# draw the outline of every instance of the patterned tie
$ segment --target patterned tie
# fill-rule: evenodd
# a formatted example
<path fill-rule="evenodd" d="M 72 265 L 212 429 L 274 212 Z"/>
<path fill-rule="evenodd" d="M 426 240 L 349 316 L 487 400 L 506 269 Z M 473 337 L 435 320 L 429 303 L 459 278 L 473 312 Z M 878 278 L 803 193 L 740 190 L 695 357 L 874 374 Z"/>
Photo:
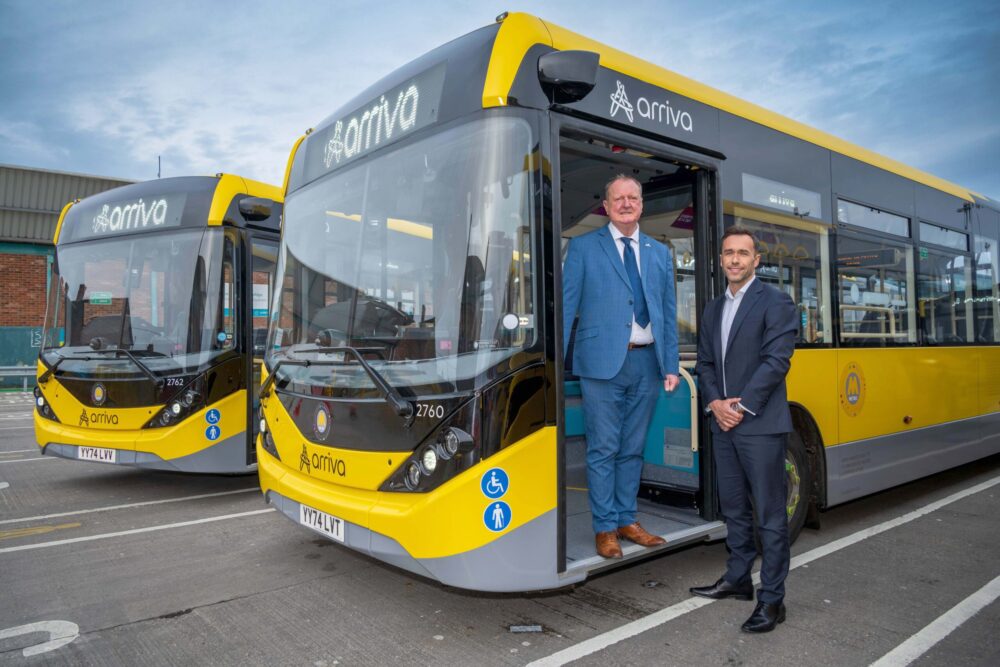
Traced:
<path fill-rule="evenodd" d="M 649 313 L 635 256 L 631 246 L 631 238 L 624 236 L 620 238 L 624 244 L 623 258 L 626 271 L 631 285 L 633 296 L 633 310 L 636 323 L 641 327 L 645 328 L 650 322 Z"/>

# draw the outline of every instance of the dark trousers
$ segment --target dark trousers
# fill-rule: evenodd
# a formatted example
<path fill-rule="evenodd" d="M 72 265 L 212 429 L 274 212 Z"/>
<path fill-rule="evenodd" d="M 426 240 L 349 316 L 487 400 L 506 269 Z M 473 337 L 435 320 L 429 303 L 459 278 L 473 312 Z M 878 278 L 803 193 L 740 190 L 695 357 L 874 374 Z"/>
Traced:
<path fill-rule="evenodd" d="M 727 545 L 730 551 L 725 579 L 735 585 L 749 581 L 757 551 L 753 531 L 753 513 L 756 508 L 758 528 L 762 549 L 761 583 L 758 593 L 758 601 L 773 604 L 782 602 L 784 595 L 784 583 L 789 567 L 789 542 L 786 510 L 785 435 L 742 435 L 731 432 L 713 434 L 713 449 L 718 481 L 721 510 L 727 525 Z"/>

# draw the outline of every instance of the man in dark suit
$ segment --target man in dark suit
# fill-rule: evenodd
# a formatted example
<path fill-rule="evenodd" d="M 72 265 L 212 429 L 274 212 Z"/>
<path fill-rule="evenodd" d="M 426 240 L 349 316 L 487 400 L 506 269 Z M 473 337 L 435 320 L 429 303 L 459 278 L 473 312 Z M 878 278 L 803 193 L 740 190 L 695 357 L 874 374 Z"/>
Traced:
<path fill-rule="evenodd" d="M 606 185 L 604 205 L 611 223 L 570 241 L 563 269 L 563 324 L 565 357 L 575 317 L 579 314 L 571 368 L 581 381 L 587 448 L 588 491 L 597 552 L 606 559 L 623 557 L 618 537 L 649 547 L 665 544 L 662 538 L 646 532 L 636 520 L 638 490 L 643 462 L 644 441 L 661 386 L 672 392 L 679 383 L 679 362 L 672 258 L 667 247 L 639 231 L 642 203 L 641 183 L 631 177 L 619 174 Z"/>
<path fill-rule="evenodd" d="M 754 508 L 762 547 L 761 586 L 757 594 L 758 605 L 741 630 L 748 632 L 768 632 L 785 619 L 784 582 L 790 564 L 786 509 L 785 445 L 792 425 L 785 384 L 798 326 L 795 307 L 789 295 L 754 278 L 760 259 L 755 238 L 748 229 L 733 226 L 722 237 L 721 266 L 729 283 L 724 293 L 707 306 L 700 324 L 697 367 L 699 385 L 705 408 L 712 416 L 713 447 L 721 509 L 728 528 L 727 543 L 730 553 L 725 574 L 715 584 L 689 589 L 696 595 L 716 599 L 729 597 L 752 601 L 754 590 L 750 574 L 757 552 L 753 531 Z"/>

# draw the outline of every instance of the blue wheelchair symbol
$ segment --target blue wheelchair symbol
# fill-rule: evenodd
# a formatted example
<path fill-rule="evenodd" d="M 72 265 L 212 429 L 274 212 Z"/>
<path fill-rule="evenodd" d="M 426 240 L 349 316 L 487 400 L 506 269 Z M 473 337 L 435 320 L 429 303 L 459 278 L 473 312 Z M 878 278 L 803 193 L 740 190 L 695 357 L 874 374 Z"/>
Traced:
<path fill-rule="evenodd" d="M 509 479 L 507 474 L 503 469 L 497 468 L 493 468 L 484 473 L 481 479 L 481 489 L 485 496 L 492 499 L 500 498 L 506 493 L 509 487 Z"/>
<path fill-rule="evenodd" d="M 212 424 L 217 424 L 220 420 L 221 416 L 219 411 L 216 409 L 210 409 L 205 415 L 205 419 L 207 423 Z"/>
<path fill-rule="evenodd" d="M 215 425 L 210 425 L 206 430 L 205 434 L 207 439 L 213 441 L 219 438 L 221 434 L 221 429 Z"/>
<path fill-rule="evenodd" d="M 490 502 L 484 513 L 483 518 L 485 526 L 492 532 L 500 532 L 506 529 L 510 524 L 512 517 L 512 511 L 508 504 L 502 501 Z"/>

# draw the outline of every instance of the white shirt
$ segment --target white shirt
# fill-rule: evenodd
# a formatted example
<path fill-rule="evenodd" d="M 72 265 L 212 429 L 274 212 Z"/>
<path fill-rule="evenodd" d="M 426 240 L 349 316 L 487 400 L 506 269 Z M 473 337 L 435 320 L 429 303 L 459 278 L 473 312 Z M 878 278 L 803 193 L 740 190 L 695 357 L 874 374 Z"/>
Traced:
<path fill-rule="evenodd" d="M 632 328 L 629 341 L 631 344 L 642 345 L 653 343 L 653 336 L 651 328 L 651 323 L 644 327 L 640 327 L 636 321 L 633 312 Z M 620 258 L 624 265 L 624 243 L 620 239 L 624 236 L 613 223 L 609 222 L 608 227 L 610 231 Z M 638 225 L 630 238 L 638 269 L 641 277 L 641 267 L 639 233 Z"/>
<path fill-rule="evenodd" d="M 721 320 L 721 340 L 722 362 L 723 396 L 727 396 L 725 376 L 725 360 L 729 336 L 733 322 L 745 294 L 756 278 L 753 276 L 747 283 L 734 294 L 728 284 L 724 292 L 725 298 Z M 741 408 L 746 409 L 743 405 L 739 404 Z"/>

